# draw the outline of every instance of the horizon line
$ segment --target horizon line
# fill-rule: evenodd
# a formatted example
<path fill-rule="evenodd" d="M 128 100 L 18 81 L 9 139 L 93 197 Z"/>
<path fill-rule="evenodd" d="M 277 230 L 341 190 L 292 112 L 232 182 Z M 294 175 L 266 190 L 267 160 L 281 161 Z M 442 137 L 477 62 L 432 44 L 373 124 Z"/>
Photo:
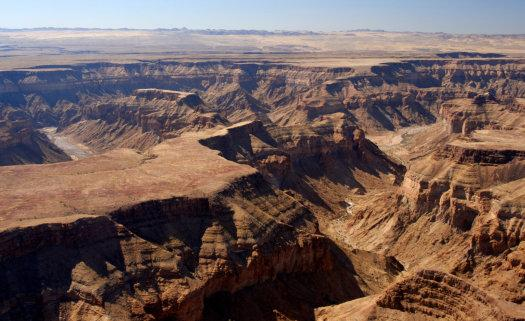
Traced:
<path fill-rule="evenodd" d="M 86 31 L 90 30 L 111 31 L 165 31 L 208 32 L 245 32 L 260 33 L 261 35 L 282 34 L 290 33 L 288 34 L 320 35 L 333 33 L 356 32 L 371 32 L 394 33 L 408 33 L 431 34 L 439 34 L 465 36 L 473 35 L 486 36 L 525 36 L 525 33 L 465 33 L 455 32 L 433 31 L 419 31 L 403 30 L 405 31 L 380 29 L 360 28 L 344 30 L 329 30 L 319 31 L 295 29 L 275 29 L 271 30 L 267 29 L 248 29 L 242 28 L 238 29 L 220 28 L 197 28 L 177 27 L 165 28 L 167 27 L 145 28 L 120 27 L 116 28 L 108 27 L 57 27 L 53 26 L 33 27 L 13 28 L 0 26 L 0 31 L 23 31 L 62 30 L 67 30 Z"/>

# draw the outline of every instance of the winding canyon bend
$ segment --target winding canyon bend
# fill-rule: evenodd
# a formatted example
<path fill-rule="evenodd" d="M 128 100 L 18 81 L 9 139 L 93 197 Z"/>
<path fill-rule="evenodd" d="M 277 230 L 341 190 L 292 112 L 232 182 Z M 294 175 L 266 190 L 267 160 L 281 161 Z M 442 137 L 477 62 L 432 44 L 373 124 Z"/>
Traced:
<path fill-rule="evenodd" d="M 492 320 L 525 320 L 525 59 L 515 53 L 500 54 L 465 52 L 426 53 L 412 57 L 407 53 L 378 63 L 329 66 L 311 57 L 302 57 L 310 63 L 289 62 L 271 55 L 266 60 L 231 57 L 220 59 L 143 59 L 130 62 L 87 61 L 0 70 L 0 289 L 0 320 Z"/>

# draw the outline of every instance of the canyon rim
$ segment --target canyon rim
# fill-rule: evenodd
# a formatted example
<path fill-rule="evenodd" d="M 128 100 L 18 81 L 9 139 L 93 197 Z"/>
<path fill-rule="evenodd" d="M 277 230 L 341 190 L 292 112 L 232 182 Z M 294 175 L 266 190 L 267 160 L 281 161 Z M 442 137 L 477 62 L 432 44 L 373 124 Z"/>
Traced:
<path fill-rule="evenodd" d="M 268 31 L 247 29 L 167 28 L 0 28 L 0 320 L 126 321 L 217 320 L 257 321 L 400 320 L 525 320 L 525 36 L 519 26 L 513 34 L 418 32 L 357 29 L 346 31 Z"/>

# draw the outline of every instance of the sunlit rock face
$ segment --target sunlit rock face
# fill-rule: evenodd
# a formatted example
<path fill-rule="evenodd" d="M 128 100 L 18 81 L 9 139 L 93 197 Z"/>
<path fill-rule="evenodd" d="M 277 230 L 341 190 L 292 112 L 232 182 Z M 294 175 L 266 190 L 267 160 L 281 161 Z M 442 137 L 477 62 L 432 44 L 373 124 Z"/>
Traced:
<path fill-rule="evenodd" d="M 0 320 L 344 320 L 348 317 L 409 320 L 462 319 L 518 320 L 523 319 L 525 152 L 524 61 L 491 56 L 462 60 L 463 52 L 440 58 L 387 63 L 364 70 L 262 63 L 202 62 L 197 63 L 149 62 L 126 64 L 104 63 L 82 64 L 59 69 L 0 72 L 0 166 L 0 185 L 0 285 Z"/>

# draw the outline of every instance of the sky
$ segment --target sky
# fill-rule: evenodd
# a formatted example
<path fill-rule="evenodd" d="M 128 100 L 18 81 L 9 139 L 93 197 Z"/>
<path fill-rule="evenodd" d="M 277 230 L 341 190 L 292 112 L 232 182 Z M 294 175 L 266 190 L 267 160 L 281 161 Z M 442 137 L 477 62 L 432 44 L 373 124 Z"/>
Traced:
<path fill-rule="evenodd" d="M 137 28 L 144 29 L 167 28 L 214 29 L 304 30 L 317 31 L 338 31 L 368 28 L 392 31 L 407 31 L 500 34 L 525 34 L 525 0 L 0 0 L 0 28 L 68 27 L 103 28 Z"/>

